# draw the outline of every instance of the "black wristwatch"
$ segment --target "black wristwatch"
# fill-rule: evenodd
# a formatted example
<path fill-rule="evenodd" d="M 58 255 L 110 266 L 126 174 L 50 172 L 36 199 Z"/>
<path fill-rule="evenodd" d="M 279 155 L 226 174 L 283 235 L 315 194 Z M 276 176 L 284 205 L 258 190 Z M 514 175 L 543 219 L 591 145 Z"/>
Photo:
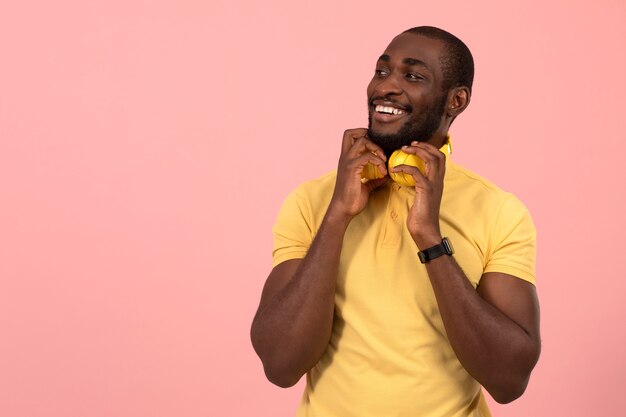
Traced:
<path fill-rule="evenodd" d="M 441 243 L 427 249 L 418 252 L 419 260 L 424 264 L 445 254 L 451 256 L 454 252 L 451 242 L 449 241 L 447 237 L 444 237 Z"/>

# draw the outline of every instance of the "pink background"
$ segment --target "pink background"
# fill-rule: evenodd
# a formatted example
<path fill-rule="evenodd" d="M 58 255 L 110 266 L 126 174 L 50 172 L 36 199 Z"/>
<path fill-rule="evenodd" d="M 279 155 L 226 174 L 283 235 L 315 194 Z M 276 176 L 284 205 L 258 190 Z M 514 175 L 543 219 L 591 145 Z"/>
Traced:
<path fill-rule="evenodd" d="M 623 413 L 626 367 L 624 326 L 626 285 L 624 272 L 626 209 L 624 178 L 626 70 L 626 4 L 623 0 L 515 2 L 323 1 L 314 2 L 140 1 L 0 1 L 0 416 L 292 416 L 303 386 L 282 390 L 267 382 L 249 341 L 249 328 L 271 260 L 271 226 L 284 196 L 299 183 L 335 167 L 343 130 L 367 125 L 365 92 L 376 58 L 395 34 L 414 25 L 429 24 L 444 27 L 465 40 L 475 55 L 477 71 L 472 105 L 453 125 L 456 160 L 518 195 L 530 208 L 539 230 L 538 288 L 542 307 L 543 352 L 526 394 L 511 405 L 492 408 L 499 416 L 611 416 Z"/>

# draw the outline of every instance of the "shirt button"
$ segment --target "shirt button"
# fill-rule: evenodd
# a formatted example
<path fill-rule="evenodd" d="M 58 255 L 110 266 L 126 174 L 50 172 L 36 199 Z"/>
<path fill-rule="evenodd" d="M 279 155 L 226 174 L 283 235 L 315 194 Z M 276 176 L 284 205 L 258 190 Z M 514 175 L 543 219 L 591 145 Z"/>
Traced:
<path fill-rule="evenodd" d="M 395 182 L 392 186 L 392 188 L 396 191 L 400 189 L 400 185 L 396 183 Z"/>
<path fill-rule="evenodd" d="M 397 212 L 393 211 L 392 210 L 390 214 L 392 219 L 395 220 L 399 217 L 398 216 Z"/>

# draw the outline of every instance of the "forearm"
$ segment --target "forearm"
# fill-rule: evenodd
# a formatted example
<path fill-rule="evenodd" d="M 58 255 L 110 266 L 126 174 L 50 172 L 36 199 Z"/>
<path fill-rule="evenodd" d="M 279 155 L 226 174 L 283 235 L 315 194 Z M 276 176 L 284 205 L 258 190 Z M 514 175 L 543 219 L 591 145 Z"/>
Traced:
<path fill-rule="evenodd" d="M 539 343 L 519 325 L 481 297 L 473 287 L 453 257 L 443 256 L 428 263 L 427 269 L 439 307 L 441 316 L 451 345 L 460 361 L 468 372 L 489 391 L 496 401 L 504 403 L 512 401 L 522 394 L 527 384 L 529 376 L 538 358 L 539 352 Z"/>
<path fill-rule="evenodd" d="M 259 309 L 252 326 L 252 343 L 263 363 L 268 379 L 279 386 L 290 386 L 296 383 L 300 377 L 315 365 L 326 349 L 331 335 L 334 311 L 334 300 L 338 267 L 344 235 L 350 219 L 344 216 L 335 215 L 329 209 L 305 257 L 289 282 Z"/>

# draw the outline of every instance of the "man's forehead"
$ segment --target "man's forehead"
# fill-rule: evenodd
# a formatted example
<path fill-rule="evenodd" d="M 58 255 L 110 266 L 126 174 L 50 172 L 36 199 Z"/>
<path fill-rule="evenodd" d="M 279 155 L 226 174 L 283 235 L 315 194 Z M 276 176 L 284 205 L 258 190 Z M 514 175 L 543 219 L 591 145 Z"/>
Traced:
<path fill-rule="evenodd" d="M 442 41 L 411 33 L 402 33 L 394 38 L 379 58 L 384 61 L 396 60 L 408 63 L 412 61 L 418 61 L 415 63 L 424 63 L 428 66 L 432 66 L 439 63 L 439 59 L 443 51 L 444 45 Z"/>

